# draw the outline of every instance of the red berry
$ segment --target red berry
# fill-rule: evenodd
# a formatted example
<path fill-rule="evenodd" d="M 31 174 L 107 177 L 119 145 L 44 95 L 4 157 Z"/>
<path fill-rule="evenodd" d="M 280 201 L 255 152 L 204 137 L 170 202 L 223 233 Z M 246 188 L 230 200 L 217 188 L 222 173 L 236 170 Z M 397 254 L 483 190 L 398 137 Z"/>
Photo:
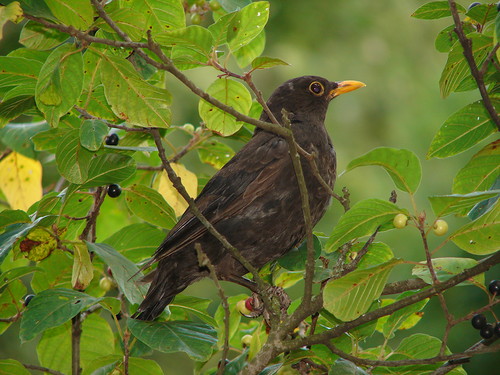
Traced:
<path fill-rule="evenodd" d="M 253 311 L 254 310 L 253 305 L 254 300 L 252 299 L 254 298 L 250 297 L 245 300 L 245 306 L 249 311 Z"/>

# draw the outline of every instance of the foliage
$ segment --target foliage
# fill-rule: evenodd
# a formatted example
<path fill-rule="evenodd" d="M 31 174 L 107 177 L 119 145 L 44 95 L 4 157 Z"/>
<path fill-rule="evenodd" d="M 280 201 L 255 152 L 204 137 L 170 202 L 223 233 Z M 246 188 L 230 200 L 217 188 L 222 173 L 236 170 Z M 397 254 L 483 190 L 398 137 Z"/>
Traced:
<path fill-rule="evenodd" d="M 466 373 L 459 365 L 444 366 L 444 362 L 486 351 L 483 343 L 466 354 L 452 354 L 447 347 L 449 332 L 478 311 L 456 318 L 448 310 L 442 293 L 459 285 L 486 291 L 484 272 L 499 261 L 499 123 L 500 88 L 498 84 L 500 19 L 496 4 L 481 4 L 467 10 L 453 1 L 433 1 L 418 8 L 412 16 L 422 19 L 452 18 L 453 25 L 446 27 L 435 39 L 436 50 L 449 54 L 439 83 L 442 95 L 479 89 L 480 98 L 449 116 L 433 138 L 426 157 L 447 158 L 470 149 L 493 134 L 497 138 L 481 149 L 457 172 L 450 194 L 429 196 L 434 216 L 417 206 L 416 196 L 421 179 L 433 178 L 422 174 L 420 158 L 410 150 L 379 147 L 349 162 L 346 172 L 362 166 L 381 166 L 389 174 L 396 188 L 409 197 L 410 207 L 399 206 L 395 193 L 388 202 L 374 197 L 350 205 L 348 191 L 334 195 L 346 211 L 329 233 L 310 236 L 314 243 L 304 244 L 252 276 L 286 289 L 304 279 L 304 297 L 293 302 L 284 316 L 275 305 L 265 305 L 269 319 L 241 317 L 236 305 L 244 296 L 223 297 L 215 313 L 209 309 L 210 300 L 179 295 L 156 322 L 141 322 L 130 318 L 147 289 L 139 282 L 142 267 L 207 178 L 190 172 L 180 159 L 188 152 L 197 152 L 202 163 L 219 169 L 235 154 L 231 145 L 248 140 L 255 125 L 288 138 L 286 128 L 256 120 L 265 104 L 251 77 L 260 70 L 288 64 L 279 58 L 261 56 L 265 43 L 265 28 L 273 8 L 268 1 L 230 0 L 145 0 L 100 2 L 96 0 L 18 0 L 0 5 L 0 23 L 24 21 L 19 48 L 0 58 L 0 141 L 7 146 L 0 159 L 0 186 L 3 209 L 0 213 L 0 333 L 4 333 L 20 320 L 20 342 L 40 339 L 36 350 L 42 370 L 78 374 L 162 374 L 156 361 L 142 358 L 153 351 L 186 353 L 194 362 L 198 374 L 285 374 L 293 368 L 300 373 L 389 373 L 424 374 L 440 367 L 453 374 Z M 392 269 L 411 262 L 395 257 L 389 244 L 373 241 L 382 232 L 395 229 L 392 218 L 403 213 L 422 239 L 421 262 L 413 266 L 407 280 L 387 284 Z M 172 96 L 164 81 L 173 76 L 199 97 L 200 126 L 172 124 Z M 437 298 L 449 322 L 441 339 L 415 331 L 429 298 Z M 458 228 L 433 249 L 429 243 L 435 223 L 447 215 L 468 216 L 471 221 Z M 204 91 L 185 76 L 184 71 L 210 66 L 221 75 Z M 476 257 L 438 257 L 433 254 L 450 242 Z M 0 360 L 0 373 L 27 373 L 25 366 L 15 359 Z M 117 219 L 106 218 L 99 212 L 105 203 L 114 205 Z M 491 295 L 481 311 L 492 310 L 499 300 Z M 366 340 L 376 335 L 383 337 L 383 344 L 377 346 Z M 116 194 L 107 195 L 110 184 L 121 184 Z M 414 333 L 398 341 L 400 332 L 412 328 Z M 37 295 L 27 303 L 22 302 L 28 290 Z M 312 283 L 318 285 L 312 298 L 308 292 Z M 119 143 L 109 142 L 112 134 L 118 135 Z M 188 140 L 178 145 L 180 134 Z"/>

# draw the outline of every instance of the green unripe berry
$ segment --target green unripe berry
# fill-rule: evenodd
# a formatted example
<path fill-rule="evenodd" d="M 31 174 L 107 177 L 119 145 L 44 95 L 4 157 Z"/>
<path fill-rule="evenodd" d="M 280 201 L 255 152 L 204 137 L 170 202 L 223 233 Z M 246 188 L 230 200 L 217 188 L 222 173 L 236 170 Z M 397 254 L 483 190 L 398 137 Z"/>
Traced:
<path fill-rule="evenodd" d="M 393 225 L 396 227 L 394 228 L 400 229 L 404 228 L 407 224 L 408 218 L 405 214 L 400 213 L 396 215 L 393 220 Z"/>
<path fill-rule="evenodd" d="M 433 231 L 436 235 L 441 236 L 445 235 L 448 231 L 448 223 L 444 220 L 440 219 L 435 221 L 433 228 Z"/>

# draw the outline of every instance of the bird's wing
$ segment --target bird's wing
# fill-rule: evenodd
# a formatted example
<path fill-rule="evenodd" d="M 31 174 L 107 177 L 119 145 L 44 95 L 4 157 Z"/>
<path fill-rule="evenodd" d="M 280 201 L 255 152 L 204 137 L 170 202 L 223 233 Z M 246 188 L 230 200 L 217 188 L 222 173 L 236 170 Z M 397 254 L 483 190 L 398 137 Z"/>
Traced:
<path fill-rule="evenodd" d="M 257 198 L 267 193 L 273 188 L 274 182 L 279 177 L 279 172 L 285 170 L 290 162 L 287 144 L 283 139 L 265 132 L 259 132 L 252 139 L 237 155 L 212 177 L 195 201 L 202 213 L 212 224 L 216 224 L 219 220 L 236 215 L 250 205 Z M 152 261 L 158 261 L 172 255 L 186 246 L 195 242 L 207 232 L 206 228 L 188 209 L 155 253 Z"/>

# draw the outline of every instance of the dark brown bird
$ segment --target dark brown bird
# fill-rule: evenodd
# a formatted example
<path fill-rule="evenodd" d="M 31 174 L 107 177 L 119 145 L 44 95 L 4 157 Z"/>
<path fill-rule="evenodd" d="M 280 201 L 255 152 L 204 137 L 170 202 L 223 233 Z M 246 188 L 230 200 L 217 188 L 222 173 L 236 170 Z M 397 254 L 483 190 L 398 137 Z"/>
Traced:
<path fill-rule="evenodd" d="M 252 138 L 230 161 L 212 177 L 195 201 L 204 215 L 241 253 L 252 265 L 258 268 L 283 255 L 301 242 L 306 235 L 299 190 L 287 143 L 283 138 L 272 133 L 257 129 Z M 192 283 L 208 275 L 208 270 L 199 265 L 195 244 L 199 244 L 214 266 L 220 279 L 251 287 L 252 283 L 242 277 L 248 271 L 224 249 L 191 212 L 187 210 L 154 254 L 153 259 L 159 266 L 145 278 L 152 282 L 144 300 L 133 317 L 144 320 L 154 320 L 175 297 Z M 324 124 L 328 103 L 337 96 L 364 86 L 361 82 L 354 81 L 332 82 L 318 76 L 304 76 L 287 81 L 274 91 L 267 103 L 277 120 L 282 120 L 282 108 L 289 112 L 289 118 L 296 141 L 303 149 L 316 155 L 316 162 L 321 175 L 328 185 L 333 188 L 336 176 L 336 158 L 333 146 Z M 303 159 L 302 165 L 307 186 L 313 225 L 317 223 L 324 214 L 330 201 L 331 195 L 313 174 L 308 161 Z M 264 111 L 260 118 L 265 121 L 270 121 Z"/>

